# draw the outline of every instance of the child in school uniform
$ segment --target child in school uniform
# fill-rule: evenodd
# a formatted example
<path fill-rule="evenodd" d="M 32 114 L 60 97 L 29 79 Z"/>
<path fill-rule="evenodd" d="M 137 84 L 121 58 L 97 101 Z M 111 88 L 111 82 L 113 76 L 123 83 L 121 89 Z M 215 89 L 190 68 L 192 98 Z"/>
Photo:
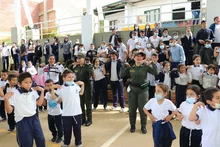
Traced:
<path fill-rule="evenodd" d="M 14 92 L 17 88 L 18 90 L 17 80 L 17 76 L 14 74 L 9 74 L 8 77 L 8 82 L 10 83 L 6 83 L 5 87 L 1 88 L 0 89 L 0 96 L 4 97 L 5 94 L 9 92 Z M 14 109 L 13 112 L 11 114 L 7 114 L 8 120 L 8 124 L 9 128 L 8 131 L 11 132 L 15 129 L 15 124 L 14 113 Z"/>
<path fill-rule="evenodd" d="M 172 143 L 173 140 L 177 138 L 176 137 L 173 131 L 171 123 L 169 122 L 173 117 L 176 113 L 176 106 L 169 100 L 165 98 L 167 96 L 168 92 L 168 86 L 162 83 L 158 83 L 155 90 L 155 98 L 150 99 L 145 105 L 143 109 L 146 115 L 150 118 L 153 123 L 152 125 L 153 129 L 153 133 L 154 145 L 156 147 L 171 147 Z M 172 114 L 169 115 L 169 111 L 172 111 Z M 151 110 L 151 113 L 148 111 Z"/>
<path fill-rule="evenodd" d="M 202 147 L 219 147 L 220 145 L 220 140 L 219 142 L 220 134 L 220 126 L 219 128 L 220 120 L 219 118 L 220 114 L 220 110 L 219 112 L 220 106 L 220 91 L 218 88 L 210 87 L 211 88 L 207 88 L 207 89 L 204 93 L 205 102 L 207 103 L 206 107 L 205 104 L 201 102 L 196 103 L 193 108 L 190 114 L 189 120 L 193 121 L 197 121 L 198 119 L 201 123 L 202 133 L 202 142 L 201 140 Z M 197 109 L 200 108 L 199 110 Z"/>
<path fill-rule="evenodd" d="M 202 87 L 200 83 L 199 84 L 199 80 L 204 72 L 206 71 L 206 67 L 203 65 L 201 65 L 201 56 L 197 54 L 194 55 L 192 61 L 193 59 L 193 65 L 187 67 L 187 69 L 188 67 L 187 72 L 190 72 L 192 76 L 192 84 L 195 84 L 199 86 L 200 87 Z"/>
<path fill-rule="evenodd" d="M 35 66 L 33 66 L 31 61 L 28 61 L 28 65 L 26 71 L 27 72 L 29 72 L 32 76 L 33 77 L 37 74 L 37 70 L 36 70 Z"/>
<path fill-rule="evenodd" d="M 190 121 L 189 119 L 190 113 L 194 106 L 196 102 L 198 102 L 201 96 L 201 89 L 199 86 L 195 85 L 191 85 L 187 87 L 186 94 L 186 101 L 183 102 L 178 109 L 178 115 L 177 113 L 178 119 L 182 121 L 182 126 L 180 130 L 180 147 L 201 147 L 201 141 L 202 131 L 201 126 L 199 121 Z"/>
<path fill-rule="evenodd" d="M 10 114 L 14 111 L 16 124 L 17 138 L 17 140 L 19 147 L 32 147 L 33 145 L 33 140 L 34 138 L 37 147 L 46 147 L 44 135 L 41 127 L 39 119 L 36 114 L 36 105 L 41 106 L 43 102 L 44 98 L 44 89 L 38 86 L 34 88 L 31 88 L 32 84 L 32 77 L 30 73 L 26 72 L 19 74 L 18 80 L 19 88 L 13 92 L 9 92 L 5 94 L 4 98 L 5 106 L 7 113 Z M 40 91 L 41 93 L 40 98 L 36 91 Z"/>
<path fill-rule="evenodd" d="M 186 95 L 187 84 L 190 83 L 191 83 L 192 79 L 192 77 L 191 73 L 186 71 L 186 68 L 184 64 L 179 64 L 178 67 L 178 73 L 179 75 L 176 79 L 175 77 L 176 89 L 176 106 L 179 107 L 182 102 L 185 101 Z"/>
<path fill-rule="evenodd" d="M 5 86 L 8 82 L 7 77 L 8 79 L 8 70 L 4 69 L 4 71 L 3 69 L 1 73 L 0 84 L 0 88 L 4 88 Z M 0 96 L 0 121 L 5 121 L 6 119 L 6 115 L 5 110 L 4 101 L 3 97 Z"/>
<path fill-rule="evenodd" d="M 58 97 L 60 98 L 60 103 L 62 100 L 63 104 L 62 117 L 63 122 L 64 136 L 64 143 L 61 147 L 68 147 L 71 141 L 72 132 L 71 132 L 73 129 L 75 139 L 75 143 L 76 147 L 82 147 L 81 130 L 81 115 L 82 113 L 80 103 L 80 95 L 83 95 L 84 89 L 84 83 L 80 81 L 76 82 L 78 83 L 73 82 L 74 79 L 74 75 L 72 71 L 68 69 L 64 71 L 62 76 L 63 76 L 64 85 L 60 86 L 61 85 L 53 85 L 51 95 L 52 93 L 52 98 L 55 99 Z M 54 88 L 58 88 L 55 95 L 54 91 Z"/>
<path fill-rule="evenodd" d="M 210 87 L 215 87 L 217 86 L 218 78 L 218 77 L 215 73 L 216 68 L 215 65 L 211 64 L 209 66 L 208 64 L 207 71 L 207 72 L 202 74 L 202 75 L 199 80 L 200 84 L 201 84 L 203 89 L 206 89 Z"/>
<path fill-rule="evenodd" d="M 54 84 L 53 80 L 49 79 L 45 81 L 45 88 L 48 92 L 45 94 L 45 98 L 44 105 L 48 104 L 47 105 L 48 111 L 48 126 L 50 131 L 51 131 L 53 138 L 50 140 L 53 142 L 60 143 L 62 141 L 63 131 L 61 115 L 62 111 L 61 110 L 60 103 L 58 102 L 58 98 L 54 100 L 52 99 L 51 92 L 52 87 Z"/>

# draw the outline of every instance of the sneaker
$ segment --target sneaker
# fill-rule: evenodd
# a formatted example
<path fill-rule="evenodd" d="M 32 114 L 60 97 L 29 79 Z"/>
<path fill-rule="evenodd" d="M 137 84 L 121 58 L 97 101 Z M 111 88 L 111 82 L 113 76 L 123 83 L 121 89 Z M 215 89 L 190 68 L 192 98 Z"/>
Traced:
<path fill-rule="evenodd" d="M 82 144 L 78 145 L 75 146 L 77 147 L 82 147 Z"/>
<path fill-rule="evenodd" d="M 0 115 L 0 121 L 4 120 L 3 119 Z"/>
<path fill-rule="evenodd" d="M 63 139 L 59 137 L 56 139 L 56 143 L 60 143 L 62 140 Z"/>
<path fill-rule="evenodd" d="M 108 111 L 108 108 L 106 107 L 104 107 L 104 111 Z"/>
<path fill-rule="evenodd" d="M 95 111 L 96 109 L 94 106 L 93 110 Z"/>
<path fill-rule="evenodd" d="M 125 112 L 124 108 L 121 108 L 120 112 L 123 113 Z"/>
<path fill-rule="evenodd" d="M 66 145 L 64 144 L 60 147 L 68 147 L 70 145 Z"/>
<path fill-rule="evenodd" d="M 10 132 L 14 131 L 14 129 L 9 129 L 8 132 Z"/>
<path fill-rule="evenodd" d="M 55 137 L 54 137 L 50 140 L 53 142 L 54 142 L 58 139 Z"/>
<path fill-rule="evenodd" d="M 112 112 L 113 110 L 117 110 L 117 107 L 112 106 L 114 107 L 111 108 Z"/>

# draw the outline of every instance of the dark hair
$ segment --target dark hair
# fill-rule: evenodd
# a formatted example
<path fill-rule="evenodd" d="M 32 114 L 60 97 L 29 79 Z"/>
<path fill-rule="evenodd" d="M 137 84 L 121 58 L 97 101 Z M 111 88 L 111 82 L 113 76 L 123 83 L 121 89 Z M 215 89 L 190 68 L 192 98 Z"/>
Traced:
<path fill-rule="evenodd" d="M 207 70 L 211 69 L 216 70 L 216 68 L 214 64 L 209 64 L 207 68 Z"/>
<path fill-rule="evenodd" d="M 94 66 L 96 60 L 98 59 L 100 63 L 100 61 L 99 58 L 94 58 L 92 62 Z"/>
<path fill-rule="evenodd" d="M 197 85 L 193 84 L 195 85 L 191 85 L 187 87 L 186 91 L 189 90 L 191 90 L 195 92 L 197 96 L 201 95 L 201 88 Z"/>
<path fill-rule="evenodd" d="M 207 39 L 206 38 L 205 43 L 211 43 L 211 40 Z"/>
<path fill-rule="evenodd" d="M 122 42 L 122 38 L 120 37 L 118 37 L 117 40 L 120 44 Z"/>
<path fill-rule="evenodd" d="M 172 41 L 177 41 L 173 38 L 172 37 L 169 41 L 169 42 Z"/>
<path fill-rule="evenodd" d="M 64 71 L 62 75 L 63 78 L 64 76 L 64 78 L 69 74 L 73 74 L 73 71 L 72 71 L 68 69 L 64 70 Z"/>
<path fill-rule="evenodd" d="M 203 23 L 206 23 L 206 20 L 202 20 L 201 22 L 201 26 Z"/>
<path fill-rule="evenodd" d="M 196 55 L 193 55 L 192 61 L 193 61 L 197 58 L 199 57 L 201 60 L 201 56 L 198 54 L 194 54 Z"/>
<path fill-rule="evenodd" d="M 158 55 L 158 53 L 154 53 L 156 52 L 152 53 L 151 58 L 153 56 L 157 57 Z"/>
<path fill-rule="evenodd" d="M 8 77 L 8 81 L 13 80 L 11 79 L 16 78 L 18 77 L 14 74 L 9 74 Z"/>
<path fill-rule="evenodd" d="M 51 54 L 50 54 L 48 58 L 49 60 L 50 57 L 54 57 L 55 59 L 55 55 Z"/>
<path fill-rule="evenodd" d="M 185 64 L 182 63 L 178 64 L 178 68 L 177 66 L 178 72 L 182 66 L 185 66 Z"/>
<path fill-rule="evenodd" d="M 162 89 L 164 93 L 168 93 L 169 88 L 166 84 L 162 83 L 158 83 L 156 86 L 160 87 Z"/>
<path fill-rule="evenodd" d="M 0 72 L 4 73 L 8 73 L 8 70 L 6 69 L 4 69 Z"/>
<path fill-rule="evenodd" d="M 219 19 L 219 16 L 215 16 L 217 17 L 214 17 L 214 22 L 218 17 Z"/>
<path fill-rule="evenodd" d="M 170 64 L 170 62 L 168 61 L 164 61 L 162 65 L 163 65 L 163 68 L 166 64 Z"/>
<path fill-rule="evenodd" d="M 36 39 L 36 43 L 41 41 L 37 40 Z"/>
<path fill-rule="evenodd" d="M 113 46 L 113 44 L 109 43 L 108 46 Z"/>
<path fill-rule="evenodd" d="M 32 79 L 32 75 L 28 72 L 25 72 L 21 73 L 18 77 L 18 82 L 21 83 L 23 82 L 21 81 L 23 81 L 27 78 L 28 78 Z"/>
<path fill-rule="evenodd" d="M 144 30 L 140 30 L 140 33 L 144 33 L 145 31 Z"/>
<path fill-rule="evenodd" d="M 89 44 L 92 45 L 94 45 L 94 43 Z"/>
<path fill-rule="evenodd" d="M 45 85 L 47 83 L 54 83 L 52 79 L 49 79 L 45 81 Z"/>
<path fill-rule="evenodd" d="M 214 87 L 210 87 L 206 89 L 204 93 L 204 99 L 205 101 L 208 100 L 212 101 L 213 95 L 215 93 L 220 91 L 220 89 Z"/>
<path fill-rule="evenodd" d="M 164 33 L 164 31 L 168 31 L 167 27 L 166 29 L 165 27 L 163 30 Z"/>

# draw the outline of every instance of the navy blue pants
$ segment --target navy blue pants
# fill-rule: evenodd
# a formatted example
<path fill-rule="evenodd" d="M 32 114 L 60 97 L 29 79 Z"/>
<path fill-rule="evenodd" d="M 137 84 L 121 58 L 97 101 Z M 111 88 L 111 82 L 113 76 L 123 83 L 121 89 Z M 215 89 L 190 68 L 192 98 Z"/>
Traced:
<path fill-rule="evenodd" d="M 39 117 L 38 119 L 37 115 L 33 115 L 35 116 L 27 117 L 23 118 L 21 121 L 17 122 L 16 127 L 17 135 L 17 139 L 19 146 L 20 147 L 32 147 L 33 145 L 33 140 L 34 138 L 37 147 L 46 147 L 46 145 L 44 135 L 40 124 Z"/>
<path fill-rule="evenodd" d="M 182 126 L 182 127 L 180 131 L 180 147 L 201 147 L 201 140 L 202 134 L 202 130 L 191 130 L 190 132 L 190 129 L 186 129 L 188 128 Z"/>
<path fill-rule="evenodd" d="M 52 133 L 53 138 L 54 137 L 58 137 L 61 138 L 63 135 L 63 131 L 62 122 L 61 115 L 53 116 L 48 114 L 48 123 L 49 129 Z"/>
<path fill-rule="evenodd" d="M 55 61 L 58 62 L 59 62 L 59 54 L 53 54 L 55 57 Z"/>
<path fill-rule="evenodd" d="M 104 78 L 98 81 L 94 81 L 94 87 L 95 91 L 94 96 L 94 107 L 95 109 L 98 105 L 99 101 L 99 96 L 102 103 L 103 102 L 104 109 L 106 106 L 107 108 L 107 102 L 108 98 L 107 91 L 107 83 L 106 78 Z"/>
<path fill-rule="evenodd" d="M 171 62 L 171 71 L 173 68 L 177 68 L 180 63 L 181 62 Z"/>
<path fill-rule="evenodd" d="M 21 58 L 21 62 L 22 60 L 25 61 L 26 65 L 28 65 L 28 60 L 27 55 L 23 55 Z"/>
<path fill-rule="evenodd" d="M 48 62 L 49 56 L 48 54 L 44 54 L 45 59 L 45 63 L 48 64 L 49 60 Z"/>
<path fill-rule="evenodd" d="M 27 57 L 28 55 L 28 61 L 31 61 L 33 64 L 33 61 L 35 53 L 28 53 Z"/>
<path fill-rule="evenodd" d="M 69 60 L 71 59 L 71 53 L 69 54 L 63 54 L 64 61 L 65 63 Z"/>
<path fill-rule="evenodd" d="M 81 135 L 81 115 L 76 115 L 78 116 L 62 116 L 63 123 L 64 133 L 64 143 L 65 145 L 69 145 L 71 143 L 72 131 L 72 129 L 74 134 L 75 140 L 75 145 L 78 146 L 76 145 L 80 145 L 82 144 Z"/>
<path fill-rule="evenodd" d="M 6 117 L 5 107 L 4 104 L 4 100 L 0 100 L 0 115 L 4 120 Z"/>
<path fill-rule="evenodd" d="M 176 84 L 176 107 L 179 108 L 180 104 L 184 101 L 186 100 L 186 93 L 187 85 L 180 85 Z"/>
<path fill-rule="evenodd" d="M 149 99 L 154 98 L 155 90 L 155 86 L 149 86 Z"/>
<path fill-rule="evenodd" d="M 20 56 L 18 54 L 14 54 L 16 55 L 13 55 L 14 66 L 14 70 L 16 70 L 20 68 Z"/>
<path fill-rule="evenodd" d="M 8 117 L 8 121 L 9 129 L 14 130 L 15 126 L 14 112 L 14 109 L 11 114 L 7 114 Z"/>
<path fill-rule="evenodd" d="M 34 66 L 36 66 L 38 60 L 39 65 L 42 63 L 41 58 L 41 57 L 34 56 L 33 63 Z"/>
<path fill-rule="evenodd" d="M 2 56 L 2 59 L 3 69 L 11 70 L 9 68 L 9 56 Z"/>
<path fill-rule="evenodd" d="M 118 81 L 110 81 L 110 83 L 113 95 L 113 106 L 116 107 L 117 107 L 118 101 L 118 96 L 119 98 L 121 108 L 124 108 L 125 107 L 124 98 L 123 82 L 122 80 Z"/>

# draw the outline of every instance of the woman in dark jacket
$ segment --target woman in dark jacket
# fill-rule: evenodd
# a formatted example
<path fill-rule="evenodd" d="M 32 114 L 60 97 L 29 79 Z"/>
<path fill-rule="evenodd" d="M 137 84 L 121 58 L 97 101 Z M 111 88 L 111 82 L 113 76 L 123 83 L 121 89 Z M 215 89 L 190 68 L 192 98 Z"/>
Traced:
<path fill-rule="evenodd" d="M 186 29 L 186 33 L 181 39 L 182 45 L 184 49 L 186 59 L 185 64 L 188 65 L 192 65 L 193 63 L 192 59 L 194 51 L 194 47 L 196 42 L 196 40 L 191 31 L 190 27 L 187 27 Z"/>
<path fill-rule="evenodd" d="M 138 33 L 138 37 L 140 37 L 140 36 L 139 32 L 140 34 L 139 25 L 138 24 L 134 24 L 134 30 L 132 31 L 130 31 L 129 37 L 132 38 L 132 32 L 135 31 Z"/>
<path fill-rule="evenodd" d="M 56 62 L 59 62 L 59 41 L 57 37 L 54 37 L 54 43 L 51 44 L 52 53 L 55 57 Z"/>
<path fill-rule="evenodd" d="M 154 35 L 153 31 L 151 29 L 149 24 L 146 24 L 145 27 L 145 36 L 149 37 L 148 38 Z"/>

